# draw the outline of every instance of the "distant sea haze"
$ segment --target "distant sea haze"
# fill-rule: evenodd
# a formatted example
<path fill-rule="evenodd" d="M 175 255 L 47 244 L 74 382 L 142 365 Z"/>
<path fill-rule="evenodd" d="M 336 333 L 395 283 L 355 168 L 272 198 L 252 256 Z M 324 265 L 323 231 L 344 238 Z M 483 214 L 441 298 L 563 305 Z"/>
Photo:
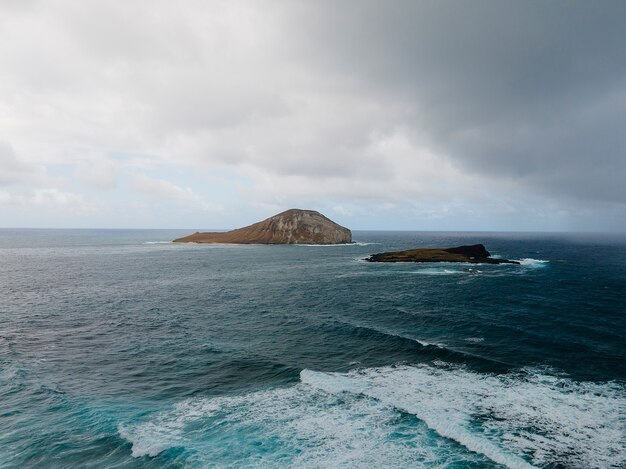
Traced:
<path fill-rule="evenodd" d="M 626 239 L 619 237 L 494 233 L 353 232 L 354 244 L 325 246 L 173 244 L 169 241 L 189 233 L 177 230 L 7 230 L 0 230 L 0 467 L 316 467 L 621 468 L 626 460 Z M 373 253 L 421 247 L 448 247 L 482 242 L 493 255 L 520 261 L 519 265 L 412 264 L 379 264 L 362 261 Z"/>

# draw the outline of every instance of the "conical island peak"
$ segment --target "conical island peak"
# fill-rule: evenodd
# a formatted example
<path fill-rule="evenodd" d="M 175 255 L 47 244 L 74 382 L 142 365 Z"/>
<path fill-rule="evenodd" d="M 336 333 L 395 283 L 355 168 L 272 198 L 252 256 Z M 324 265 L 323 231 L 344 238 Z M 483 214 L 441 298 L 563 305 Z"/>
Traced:
<path fill-rule="evenodd" d="M 312 244 L 323 245 L 352 243 L 352 235 L 350 230 L 334 222 L 315 210 L 290 209 L 264 220 L 245 227 L 226 232 L 198 232 L 185 237 L 174 240 L 174 242 L 245 244 Z"/>

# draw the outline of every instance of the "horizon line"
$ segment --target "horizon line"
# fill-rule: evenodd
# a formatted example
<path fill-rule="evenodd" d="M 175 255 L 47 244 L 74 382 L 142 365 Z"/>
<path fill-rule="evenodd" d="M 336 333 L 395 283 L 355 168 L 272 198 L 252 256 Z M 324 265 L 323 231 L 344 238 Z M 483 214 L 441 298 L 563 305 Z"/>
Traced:
<path fill-rule="evenodd" d="M 601 231 L 592 231 L 572 230 L 568 231 L 560 230 L 513 230 L 483 229 L 479 230 L 465 229 L 374 229 L 362 228 L 360 229 L 349 229 L 353 232 L 404 232 L 409 233 L 413 232 L 422 233 L 517 233 L 540 234 L 589 234 L 626 235 L 626 231 L 609 230 Z M 99 227 L 29 227 L 0 227 L 0 230 L 79 230 L 137 231 L 175 231 L 210 232 L 225 232 L 233 230 L 238 228 L 217 229 L 219 228 L 155 228 Z"/>

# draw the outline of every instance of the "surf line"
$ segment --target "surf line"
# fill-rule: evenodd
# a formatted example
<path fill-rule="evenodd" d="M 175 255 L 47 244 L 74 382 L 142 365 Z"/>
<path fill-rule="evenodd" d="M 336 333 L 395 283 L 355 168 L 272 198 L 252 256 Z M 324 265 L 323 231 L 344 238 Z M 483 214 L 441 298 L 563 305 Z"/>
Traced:
<path fill-rule="evenodd" d="M 351 377 L 333 373 L 319 372 L 305 369 L 300 372 L 301 382 L 324 391 L 330 394 L 335 394 L 344 392 L 361 395 L 387 404 L 414 415 L 421 420 L 431 429 L 443 437 L 452 440 L 473 452 L 481 454 L 495 462 L 503 465 L 510 469 L 538 469 L 536 467 L 519 457 L 509 453 L 490 441 L 476 436 L 456 423 L 439 415 L 430 415 L 426 412 L 421 412 L 419 406 L 402 405 L 402 403 L 390 402 L 376 392 L 375 388 L 364 386 Z"/>

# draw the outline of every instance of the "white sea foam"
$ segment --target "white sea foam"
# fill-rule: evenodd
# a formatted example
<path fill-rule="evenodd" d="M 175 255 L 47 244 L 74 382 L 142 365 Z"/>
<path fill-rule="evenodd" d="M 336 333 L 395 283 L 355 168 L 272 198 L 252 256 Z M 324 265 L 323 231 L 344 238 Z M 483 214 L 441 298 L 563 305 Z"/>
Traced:
<path fill-rule="evenodd" d="M 386 273 L 393 275 L 400 275 L 405 274 L 414 275 L 441 276 L 454 275 L 465 274 L 470 273 L 465 270 L 461 270 L 453 269 L 442 267 L 436 267 L 432 268 L 430 267 L 428 268 L 419 268 L 416 270 L 401 270 L 383 271 Z M 375 272 L 375 274 L 379 274 L 381 272 Z"/>
<path fill-rule="evenodd" d="M 534 268 L 539 268 L 547 266 L 549 264 L 549 260 L 536 259 L 530 258 L 524 258 L 520 259 L 515 260 L 520 263 L 522 266 Z"/>
<path fill-rule="evenodd" d="M 437 276 L 450 275 L 455 275 L 469 273 L 466 271 L 439 267 L 437 268 L 424 268 L 417 270 L 411 271 L 409 272 L 413 274 L 424 275 L 433 275 Z"/>
<path fill-rule="evenodd" d="M 479 343 L 484 341 L 484 338 L 480 337 L 468 337 L 464 339 L 466 342 L 475 343 Z"/>
<path fill-rule="evenodd" d="M 292 467 L 299 468 L 404 467 L 427 466 L 444 467 L 459 462 L 476 466 L 485 460 L 479 455 L 466 452 L 451 442 L 440 439 L 418 420 L 409 419 L 398 410 L 377 400 L 354 395 L 338 396 L 304 383 L 290 387 L 258 392 L 238 396 L 189 399 L 143 423 L 120 426 L 119 434 L 132 443 L 132 453 L 134 457 L 155 456 L 168 448 L 186 447 L 192 460 L 202 466 L 213 466 L 219 461 L 219 467 Z"/>
<path fill-rule="evenodd" d="M 412 467 L 425 466 L 486 465 L 489 459 L 510 468 L 526 468 L 558 463 L 573 468 L 597 468 L 620 467 L 626 457 L 626 390 L 623 385 L 608 383 L 582 383 L 533 371 L 502 375 L 480 374 L 439 362 L 436 366 L 404 366 L 363 369 L 342 373 L 329 373 L 306 370 L 301 372 L 301 383 L 294 386 L 228 397 L 188 399 L 144 422 L 119 426 L 120 435 L 132 443 L 133 456 L 155 456 L 167 448 L 184 447 L 200 464 L 218 461 L 225 467 L 258 466 L 287 467 Z M 412 414 L 417 420 L 407 420 L 406 414 Z"/>
<path fill-rule="evenodd" d="M 302 371 L 302 382 L 335 394 L 346 393 L 363 395 L 415 415 L 442 436 L 455 440 L 470 450 L 481 453 L 496 462 L 511 468 L 521 468 L 560 462 L 569 467 L 589 468 L 594 467 L 619 467 L 626 458 L 626 391 L 623 386 L 611 384 L 578 383 L 570 380 L 537 373 L 524 373 L 499 376 L 474 373 L 460 368 L 423 366 L 405 366 L 363 370 L 344 374 Z"/>
<path fill-rule="evenodd" d="M 395 269 L 389 269 L 389 265 L 380 265 L 376 268 L 371 270 L 358 272 L 352 272 L 339 275 L 339 277 L 370 276 L 376 276 L 387 275 L 391 276 L 400 275 L 416 275 L 437 276 L 441 276 L 465 274 L 473 274 L 481 272 L 474 269 L 470 270 L 460 270 L 443 267 L 435 267 L 419 268 L 416 270 L 403 270 L 408 266 L 404 265 L 400 265 Z M 369 263 L 366 258 L 358 257 L 353 260 L 362 263 Z M 387 267 L 384 271 L 382 267 Z"/>
<path fill-rule="evenodd" d="M 436 347 L 442 349 L 446 349 L 448 348 L 446 344 L 440 343 L 434 343 L 419 339 L 411 339 L 423 346 L 425 347 L 429 346 Z M 398 334 L 398 337 L 407 338 L 409 337 L 399 336 Z"/>
<path fill-rule="evenodd" d="M 416 342 L 425 347 L 435 345 L 433 344 L 423 340 L 418 339 L 414 339 Z"/>
<path fill-rule="evenodd" d="M 139 457 L 146 456 L 153 457 L 170 448 L 178 445 L 182 440 L 180 437 L 180 430 L 173 428 L 171 424 L 161 427 L 153 423 L 147 423 L 139 428 L 122 425 L 118 426 L 118 432 L 121 437 L 132 443 L 131 453 L 133 457 Z"/>

